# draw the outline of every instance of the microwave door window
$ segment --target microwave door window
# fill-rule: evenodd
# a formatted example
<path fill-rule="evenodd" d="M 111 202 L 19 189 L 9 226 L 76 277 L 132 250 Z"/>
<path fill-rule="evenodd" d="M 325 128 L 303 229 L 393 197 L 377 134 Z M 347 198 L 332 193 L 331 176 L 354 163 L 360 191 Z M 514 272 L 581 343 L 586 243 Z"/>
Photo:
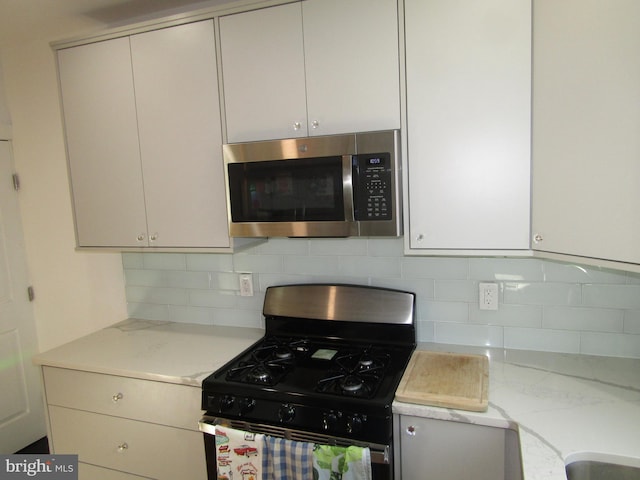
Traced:
<path fill-rule="evenodd" d="M 342 168 L 341 157 L 325 157 L 309 159 L 281 160 L 228 164 L 231 198 L 232 222 L 297 222 L 320 221 L 344 221 L 344 203 L 342 191 Z"/>

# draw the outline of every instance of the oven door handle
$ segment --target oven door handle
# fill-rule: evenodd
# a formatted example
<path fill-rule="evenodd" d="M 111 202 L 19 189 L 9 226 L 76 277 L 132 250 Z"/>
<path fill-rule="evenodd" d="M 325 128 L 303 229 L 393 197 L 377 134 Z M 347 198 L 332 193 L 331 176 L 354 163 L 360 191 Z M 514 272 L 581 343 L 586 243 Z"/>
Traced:
<path fill-rule="evenodd" d="M 211 435 L 215 435 L 215 427 L 217 423 L 215 417 L 203 416 L 201 420 L 198 423 L 198 427 L 199 431 L 203 432 L 203 433 Z"/>

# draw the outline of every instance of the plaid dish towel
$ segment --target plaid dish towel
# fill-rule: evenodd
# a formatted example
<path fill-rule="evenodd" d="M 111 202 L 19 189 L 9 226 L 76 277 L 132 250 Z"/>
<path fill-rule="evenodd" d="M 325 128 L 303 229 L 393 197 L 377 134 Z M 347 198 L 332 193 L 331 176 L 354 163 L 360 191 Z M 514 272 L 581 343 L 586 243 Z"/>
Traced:
<path fill-rule="evenodd" d="M 313 480 L 313 453 L 314 443 L 300 442 L 269 436 L 264 436 L 264 444 L 262 461 L 263 475 L 263 480 Z"/>
<path fill-rule="evenodd" d="M 370 449 L 366 447 L 351 446 L 347 447 L 323 445 L 316 444 L 313 453 L 313 461 L 314 479 L 321 480 L 372 480 Z"/>

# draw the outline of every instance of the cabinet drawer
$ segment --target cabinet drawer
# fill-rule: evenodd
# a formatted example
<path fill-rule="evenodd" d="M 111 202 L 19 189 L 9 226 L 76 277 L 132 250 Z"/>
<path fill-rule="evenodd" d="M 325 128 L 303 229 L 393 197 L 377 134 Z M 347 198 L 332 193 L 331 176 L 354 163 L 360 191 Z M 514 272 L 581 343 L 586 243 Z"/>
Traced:
<path fill-rule="evenodd" d="M 49 417 L 51 426 L 53 451 L 57 454 L 78 454 L 80 462 L 87 463 L 160 480 L 166 479 L 206 480 L 206 464 L 202 434 L 198 432 L 65 408 L 49 405 Z"/>
<path fill-rule="evenodd" d="M 197 423 L 201 416 L 201 389 L 197 387 L 159 382 L 50 367 L 43 367 L 47 404 L 61 406 L 182 428 L 197 431 Z"/>
<path fill-rule="evenodd" d="M 78 467 L 78 480 L 97 480 L 95 479 L 104 480 L 145 480 L 149 477 L 142 477 L 114 470 L 104 468 L 79 462 Z"/>

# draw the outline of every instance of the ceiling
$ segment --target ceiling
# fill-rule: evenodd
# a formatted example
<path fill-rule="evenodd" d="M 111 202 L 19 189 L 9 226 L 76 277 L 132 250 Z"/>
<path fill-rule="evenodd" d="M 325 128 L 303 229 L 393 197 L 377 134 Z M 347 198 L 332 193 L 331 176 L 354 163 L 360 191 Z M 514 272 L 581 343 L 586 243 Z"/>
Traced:
<path fill-rule="evenodd" d="M 78 35 L 79 31 L 96 31 L 101 28 L 114 27 L 146 19 L 179 13 L 189 8 L 203 8 L 227 3 L 231 0 L 0 0 L 0 47 L 5 47 L 37 37 L 50 41 Z"/>

